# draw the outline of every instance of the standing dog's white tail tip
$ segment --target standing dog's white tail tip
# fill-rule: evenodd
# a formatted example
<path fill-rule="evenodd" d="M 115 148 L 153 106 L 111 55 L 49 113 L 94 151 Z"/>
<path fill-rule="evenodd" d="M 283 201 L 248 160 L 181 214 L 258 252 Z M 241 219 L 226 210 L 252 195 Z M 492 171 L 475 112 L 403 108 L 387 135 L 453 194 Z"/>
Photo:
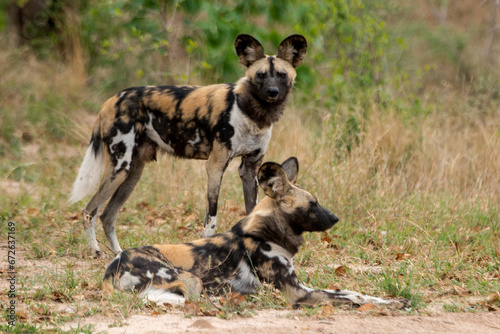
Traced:
<path fill-rule="evenodd" d="M 99 183 L 105 165 L 104 162 L 102 148 L 99 147 L 98 152 L 94 152 L 92 143 L 88 148 L 81 166 L 80 167 L 77 177 L 73 185 L 73 189 L 70 197 L 67 203 L 72 204 L 78 201 L 95 190 Z"/>

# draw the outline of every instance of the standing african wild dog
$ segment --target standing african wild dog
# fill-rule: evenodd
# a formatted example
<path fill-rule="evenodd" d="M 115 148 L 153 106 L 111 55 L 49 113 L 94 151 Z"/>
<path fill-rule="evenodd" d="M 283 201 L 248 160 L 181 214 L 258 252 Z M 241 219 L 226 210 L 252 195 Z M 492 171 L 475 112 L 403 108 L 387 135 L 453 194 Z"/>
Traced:
<path fill-rule="evenodd" d="M 246 212 L 250 213 L 257 203 L 258 186 L 256 176 L 271 137 L 272 125 L 278 121 L 284 110 L 286 100 L 296 77 L 295 67 L 301 64 L 307 50 L 307 42 L 302 35 L 292 35 L 282 41 L 278 48 L 277 56 L 266 56 L 261 44 L 253 37 L 243 34 L 236 38 L 235 49 L 241 63 L 247 67 L 246 75 L 235 84 L 220 84 L 200 87 L 196 86 L 150 86 L 129 88 L 112 97 L 102 106 L 92 132 L 90 143 L 74 184 L 69 203 L 74 203 L 93 191 L 103 174 L 98 191 L 83 210 L 88 242 L 93 256 L 100 256 L 100 250 L 95 237 L 95 222 L 100 209 L 106 201 L 110 200 L 100 217 L 111 249 L 118 254 L 121 250 L 115 232 L 115 223 L 118 211 L 130 195 L 141 176 L 145 163 L 155 159 L 157 151 L 170 153 L 178 157 L 207 160 L 205 167 L 208 175 L 207 205 L 202 236 L 206 237 L 215 234 L 218 197 L 223 174 L 232 158 L 242 156 L 242 161 L 238 171 L 242 180 Z"/>
<path fill-rule="evenodd" d="M 384 304 L 394 308 L 402 308 L 409 305 L 409 300 L 388 300 L 367 296 L 347 290 L 316 290 L 305 287 L 298 279 L 294 271 L 292 259 L 304 241 L 302 233 L 308 231 L 324 231 L 332 227 L 338 220 L 336 216 L 318 204 L 317 199 L 306 191 L 295 185 L 298 171 L 298 162 L 296 158 L 289 158 L 281 165 L 269 162 L 262 165 L 258 173 L 258 180 L 266 195 L 248 216 L 240 221 L 228 232 L 189 243 L 173 245 L 158 245 L 135 248 L 126 250 L 118 255 L 107 268 L 104 276 L 103 289 L 105 293 L 111 293 L 114 289 L 139 291 L 144 299 L 160 303 L 181 303 L 187 298 L 197 298 L 204 289 L 211 294 L 218 294 L 230 291 L 244 294 L 253 293 L 261 282 L 268 282 L 278 288 L 293 305 L 314 305 L 322 303 L 331 303 L 335 305 L 359 305 L 367 303 Z"/>

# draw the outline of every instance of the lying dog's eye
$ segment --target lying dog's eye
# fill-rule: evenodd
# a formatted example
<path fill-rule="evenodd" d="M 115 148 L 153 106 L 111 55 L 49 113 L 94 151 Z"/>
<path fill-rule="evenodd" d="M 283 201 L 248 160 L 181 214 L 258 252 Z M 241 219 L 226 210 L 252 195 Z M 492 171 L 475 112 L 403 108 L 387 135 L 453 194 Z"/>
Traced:
<path fill-rule="evenodd" d="M 287 77 L 285 76 L 287 76 L 285 72 L 278 72 L 277 74 L 279 78 L 283 79 Z"/>

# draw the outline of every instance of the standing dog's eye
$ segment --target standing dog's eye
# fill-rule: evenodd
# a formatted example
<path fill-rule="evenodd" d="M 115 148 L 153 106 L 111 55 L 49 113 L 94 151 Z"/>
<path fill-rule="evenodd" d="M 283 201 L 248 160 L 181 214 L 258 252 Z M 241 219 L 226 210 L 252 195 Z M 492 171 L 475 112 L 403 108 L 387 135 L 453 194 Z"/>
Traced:
<path fill-rule="evenodd" d="M 264 72 L 258 72 L 257 75 L 258 78 L 261 79 L 265 79 L 267 74 Z"/>
<path fill-rule="evenodd" d="M 283 79 L 287 77 L 285 76 L 287 76 L 285 72 L 278 72 L 277 74 L 280 79 Z"/>

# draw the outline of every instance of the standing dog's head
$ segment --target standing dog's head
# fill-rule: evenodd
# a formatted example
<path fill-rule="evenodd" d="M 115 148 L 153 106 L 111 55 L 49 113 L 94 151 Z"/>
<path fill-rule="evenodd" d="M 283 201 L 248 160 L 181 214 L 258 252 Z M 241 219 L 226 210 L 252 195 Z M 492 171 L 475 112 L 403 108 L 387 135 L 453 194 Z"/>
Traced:
<path fill-rule="evenodd" d="M 253 96 L 269 103 L 280 103 L 286 100 L 288 93 L 292 87 L 296 76 L 295 68 L 300 65 L 307 51 L 307 43 L 305 38 L 300 35 L 292 35 L 282 41 L 278 48 L 278 52 L 276 56 L 271 56 L 265 55 L 263 46 L 253 37 L 245 34 L 241 34 L 236 38 L 235 45 L 236 52 L 241 63 L 247 67 L 246 76 L 251 86 Z"/>

